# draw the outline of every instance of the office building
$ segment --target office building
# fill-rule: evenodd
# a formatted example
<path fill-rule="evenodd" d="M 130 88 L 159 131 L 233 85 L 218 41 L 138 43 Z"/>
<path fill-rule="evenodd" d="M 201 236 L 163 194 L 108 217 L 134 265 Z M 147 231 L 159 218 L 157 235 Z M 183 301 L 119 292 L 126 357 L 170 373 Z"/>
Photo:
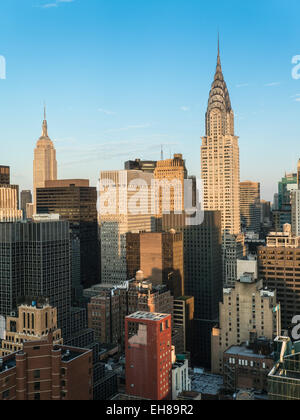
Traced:
<path fill-rule="evenodd" d="M 282 328 L 285 330 L 292 328 L 292 320 L 294 316 L 300 313 L 300 236 L 292 236 L 291 225 L 284 225 L 283 232 L 271 232 L 267 239 L 267 245 L 259 248 L 258 254 L 259 272 L 259 276 L 263 281 L 264 287 L 277 291 L 277 298 L 281 306 L 281 314 Z"/>
<path fill-rule="evenodd" d="M 18 186 L 6 185 L 8 186 L 0 186 L 0 222 L 12 222 L 22 220 L 23 216 L 23 212 L 18 207 L 18 193 L 19 189 Z"/>
<path fill-rule="evenodd" d="M 71 300 L 71 277 L 70 268 L 71 264 L 69 222 L 61 221 L 54 217 L 45 216 L 33 222 L 0 223 L 0 315 L 10 316 L 12 312 L 16 312 L 18 303 L 23 303 L 23 297 L 30 297 L 30 301 L 36 301 L 40 298 L 47 298 L 50 305 L 57 308 L 58 328 L 62 329 L 63 337 L 67 332 L 67 326 L 70 314 Z"/>
<path fill-rule="evenodd" d="M 10 168 L 11 167 L 7 166 L 0 165 L 0 185 L 9 185 L 10 183 Z"/>
<path fill-rule="evenodd" d="M 241 221 L 243 230 L 247 232 L 253 232 L 258 233 L 260 232 L 261 214 L 260 188 L 260 183 L 248 181 L 240 182 L 240 203 Z"/>
<path fill-rule="evenodd" d="M 163 284 L 167 285 L 172 295 L 176 298 L 184 295 L 184 270 L 183 265 L 184 261 L 183 244 L 183 233 L 175 233 L 175 229 L 169 232 L 135 233 L 127 233 L 126 238 L 127 278 L 133 278 L 138 270 L 143 271 L 144 277 L 150 281 L 155 285 Z"/>
<path fill-rule="evenodd" d="M 155 216 L 160 219 L 164 213 L 168 214 L 183 212 L 185 208 L 184 195 L 184 180 L 187 179 L 187 171 L 183 157 L 181 154 L 175 154 L 173 159 L 158 161 L 154 173 L 154 177 L 157 188 L 157 197 Z"/>
<path fill-rule="evenodd" d="M 190 296 L 183 296 L 174 300 L 173 319 L 173 326 L 177 327 L 181 327 L 183 330 L 184 344 L 183 351 L 191 353 L 192 349 L 193 333 L 194 319 L 195 305 L 195 301 L 194 297 Z"/>
<path fill-rule="evenodd" d="M 151 185 L 153 178 L 153 174 L 140 171 L 131 170 L 129 171 L 107 171 L 101 172 L 100 181 L 103 185 L 100 189 L 100 216 L 99 214 L 101 249 L 101 281 L 104 283 L 110 283 L 119 284 L 127 280 L 126 245 L 126 234 L 129 232 L 135 233 L 144 232 L 151 232 L 154 227 L 154 221 L 151 215 Z M 137 188 L 140 190 L 137 197 Z"/>
<path fill-rule="evenodd" d="M 175 360 L 172 366 L 172 399 L 173 401 L 178 399 L 178 396 L 184 392 L 191 392 L 191 380 L 189 376 L 189 364 L 187 359 L 182 355 L 177 355 L 177 358 L 175 355 Z"/>
<path fill-rule="evenodd" d="M 18 351 L 21 351 L 25 342 L 32 341 L 36 341 L 44 338 L 51 333 L 53 337 L 53 344 L 58 345 L 64 343 L 61 335 L 61 331 L 57 326 L 57 310 L 46 303 L 41 303 L 33 302 L 30 304 L 23 304 L 18 307 L 18 315 L 15 317 L 7 317 L 6 322 L 6 327 L 5 336 L 1 344 L 0 351 L 0 356 L 3 357 Z"/>
<path fill-rule="evenodd" d="M 38 214 L 59 214 L 61 219 L 70 222 L 72 246 L 72 277 L 73 301 L 78 303 L 83 288 L 87 288 L 100 282 L 100 253 L 98 235 L 97 208 L 97 193 L 96 188 L 89 186 L 89 180 L 74 180 L 67 180 L 45 181 L 44 188 L 37 188 L 37 210 Z"/>
<path fill-rule="evenodd" d="M 292 231 L 293 235 L 298 236 L 300 236 L 300 190 L 298 189 L 291 192 L 291 217 Z"/>
<path fill-rule="evenodd" d="M 199 367 L 205 367 L 209 368 L 211 364 L 211 333 L 212 329 L 218 321 L 219 315 L 219 303 L 222 299 L 223 282 L 222 279 L 222 250 L 221 227 L 221 213 L 218 211 L 205 211 L 204 222 L 200 225 L 186 227 L 184 231 L 184 250 L 185 290 L 186 296 L 194 296 L 194 313 L 192 355 L 192 365 Z"/>
<path fill-rule="evenodd" d="M 171 334 L 171 315 L 156 313 L 137 312 L 127 317 L 125 325 L 126 361 L 126 393 L 133 396 L 153 400 L 167 400 L 171 399 L 172 393 L 172 357 L 171 353 L 172 349 Z"/>
<path fill-rule="evenodd" d="M 25 220 L 27 217 L 28 205 L 32 205 L 32 195 L 31 190 L 25 190 L 21 191 L 21 209 L 23 212 L 23 216 Z M 32 217 L 32 216 L 29 211 L 29 216 Z"/>

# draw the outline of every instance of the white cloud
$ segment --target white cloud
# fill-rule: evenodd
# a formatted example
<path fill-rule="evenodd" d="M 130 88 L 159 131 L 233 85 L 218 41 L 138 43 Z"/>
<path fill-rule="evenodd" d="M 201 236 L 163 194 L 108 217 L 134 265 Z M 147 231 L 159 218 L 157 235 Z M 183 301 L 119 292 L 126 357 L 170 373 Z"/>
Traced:
<path fill-rule="evenodd" d="M 99 108 L 98 111 L 105 114 L 106 115 L 116 115 L 116 113 L 112 111 L 101 108 Z"/>

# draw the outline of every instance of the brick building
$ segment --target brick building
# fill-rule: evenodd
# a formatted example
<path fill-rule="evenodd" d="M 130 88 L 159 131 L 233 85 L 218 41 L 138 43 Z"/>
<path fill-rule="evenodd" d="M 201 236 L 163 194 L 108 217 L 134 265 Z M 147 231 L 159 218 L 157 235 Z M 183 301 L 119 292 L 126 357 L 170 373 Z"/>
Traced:
<path fill-rule="evenodd" d="M 59 345 L 53 345 L 53 337 L 51 333 L 45 340 L 24 343 L 23 351 L 6 356 L 0 360 L 0 400 L 57 400 L 93 400 L 93 384 L 92 351 L 84 349 L 68 347 Z"/>

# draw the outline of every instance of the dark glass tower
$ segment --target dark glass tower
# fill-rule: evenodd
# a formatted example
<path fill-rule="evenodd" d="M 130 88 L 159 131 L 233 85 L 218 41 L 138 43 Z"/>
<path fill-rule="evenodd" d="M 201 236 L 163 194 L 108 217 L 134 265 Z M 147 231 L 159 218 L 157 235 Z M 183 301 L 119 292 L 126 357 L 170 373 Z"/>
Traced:
<path fill-rule="evenodd" d="M 211 363 L 211 336 L 212 328 L 218 323 L 219 313 L 219 303 L 222 299 L 223 282 L 222 281 L 222 248 L 221 225 L 221 213 L 218 211 L 205 211 L 204 222 L 200 225 L 184 227 L 184 265 L 185 293 L 189 296 L 194 296 L 195 301 L 194 324 L 192 344 L 192 361 L 193 365 L 210 368 Z"/>
<path fill-rule="evenodd" d="M 71 279 L 70 264 L 71 260 L 70 243 L 69 223 L 61 221 L 50 221 L 48 222 L 28 222 L 0 223 L 0 315 L 9 316 L 17 307 L 18 303 L 22 303 L 27 300 L 47 299 L 52 306 L 57 308 L 58 314 L 58 323 L 66 337 L 71 305 Z"/>
<path fill-rule="evenodd" d="M 58 181 L 46 181 L 45 188 L 41 188 L 37 189 L 37 214 L 59 214 L 62 220 L 67 220 L 70 224 L 73 254 L 72 252 L 72 276 L 73 304 L 78 304 L 79 302 L 82 287 L 87 288 L 100 282 L 100 254 L 98 238 L 97 211 L 97 190 L 93 187 L 89 187 L 89 180 L 62 180 Z"/>

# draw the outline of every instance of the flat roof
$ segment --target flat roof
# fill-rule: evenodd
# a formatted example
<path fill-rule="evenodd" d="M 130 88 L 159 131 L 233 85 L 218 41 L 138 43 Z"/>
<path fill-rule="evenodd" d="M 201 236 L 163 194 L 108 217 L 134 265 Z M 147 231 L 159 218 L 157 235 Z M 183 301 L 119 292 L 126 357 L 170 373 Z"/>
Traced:
<path fill-rule="evenodd" d="M 211 395 L 218 395 L 224 384 L 223 377 L 218 375 L 209 374 L 207 373 L 199 374 L 195 373 L 197 374 L 193 374 L 191 378 L 192 382 L 192 391 L 202 394 Z"/>
<path fill-rule="evenodd" d="M 239 356 L 249 357 L 253 357 L 257 358 L 262 359 L 272 358 L 271 355 L 263 355 L 256 353 L 251 349 L 250 349 L 245 346 L 231 346 L 227 351 L 226 349 L 225 354 Z"/>
<path fill-rule="evenodd" d="M 144 312 L 137 312 L 135 313 L 130 315 L 125 318 L 130 319 L 136 319 L 145 320 L 160 321 L 170 316 L 169 314 L 156 313 Z"/>

